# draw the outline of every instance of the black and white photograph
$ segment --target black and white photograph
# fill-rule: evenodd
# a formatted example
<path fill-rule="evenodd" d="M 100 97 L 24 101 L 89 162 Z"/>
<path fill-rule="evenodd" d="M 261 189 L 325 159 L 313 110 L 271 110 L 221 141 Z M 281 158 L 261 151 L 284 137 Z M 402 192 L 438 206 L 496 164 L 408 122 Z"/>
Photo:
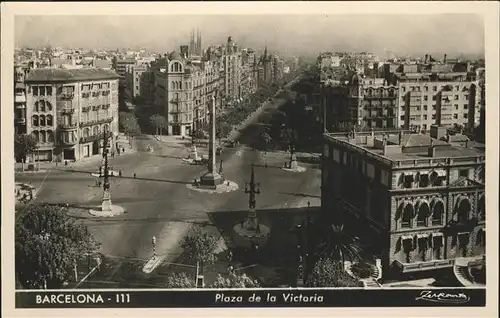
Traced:
<path fill-rule="evenodd" d="M 374 307 L 400 310 L 399 316 L 416 316 L 427 307 L 453 311 L 453 316 L 496 317 L 498 310 L 491 307 L 498 292 L 498 64 L 498 3 L 464 3 L 414 2 L 364 3 L 287 2 L 189 3 L 76 3 L 2 4 L 2 61 L 2 89 L 2 294 L 12 298 L 7 318 L 30 308 L 30 316 L 60 316 L 56 308 L 87 310 L 113 308 L 129 317 L 131 309 L 214 308 L 233 316 L 244 308 L 331 309 L 347 307 L 353 310 Z"/>

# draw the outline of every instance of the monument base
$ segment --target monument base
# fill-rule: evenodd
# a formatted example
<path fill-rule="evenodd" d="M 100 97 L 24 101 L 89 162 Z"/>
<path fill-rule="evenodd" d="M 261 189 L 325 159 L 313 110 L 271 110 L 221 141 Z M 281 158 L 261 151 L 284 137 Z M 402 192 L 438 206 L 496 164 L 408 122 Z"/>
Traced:
<path fill-rule="evenodd" d="M 239 223 L 234 226 L 233 229 L 235 233 L 234 242 L 237 247 L 252 248 L 252 244 L 256 244 L 260 247 L 262 247 L 266 244 L 270 234 L 270 229 L 267 225 L 259 224 L 258 229 L 248 226 L 250 225 L 248 221 L 243 224 L 243 226 Z"/>
<path fill-rule="evenodd" d="M 209 172 L 201 177 L 199 186 L 200 188 L 211 189 L 215 189 L 220 185 L 224 183 L 225 179 L 221 175 L 216 172 L 211 173 Z"/>
<path fill-rule="evenodd" d="M 100 206 L 95 209 L 91 209 L 89 212 L 92 216 L 101 217 L 111 217 L 119 215 L 124 213 L 126 211 L 125 210 L 122 206 L 112 205 L 110 201 L 109 202 L 109 206 L 108 204 L 103 202 L 103 205 Z"/>

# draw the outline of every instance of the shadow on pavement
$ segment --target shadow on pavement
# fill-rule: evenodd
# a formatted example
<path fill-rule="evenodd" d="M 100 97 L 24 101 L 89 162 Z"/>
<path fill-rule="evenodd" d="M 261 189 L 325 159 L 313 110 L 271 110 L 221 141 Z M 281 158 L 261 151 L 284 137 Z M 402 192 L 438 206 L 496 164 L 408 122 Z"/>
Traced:
<path fill-rule="evenodd" d="M 321 198 L 321 196 L 307 194 L 301 193 L 296 193 L 284 192 L 280 192 L 278 193 L 292 196 L 301 197 L 308 198 L 306 197 L 313 198 Z"/>

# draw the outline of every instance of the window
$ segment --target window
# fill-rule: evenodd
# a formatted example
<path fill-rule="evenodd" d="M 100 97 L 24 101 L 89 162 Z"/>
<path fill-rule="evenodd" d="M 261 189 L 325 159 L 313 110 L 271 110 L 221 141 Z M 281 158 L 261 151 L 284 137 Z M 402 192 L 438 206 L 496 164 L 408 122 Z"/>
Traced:
<path fill-rule="evenodd" d="M 47 141 L 46 136 L 46 135 L 45 131 L 40 131 L 40 142 L 45 143 Z"/>
<path fill-rule="evenodd" d="M 427 117 L 427 115 L 423 115 L 424 120 L 427 120 L 428 115 Z"/>
<path fill-rule="evenodd" d="M 427 130 L 427 125 L 425 124 L 423 124 L 422 127 L 423 130 Z"/>
<path fill-rule="evenodd" d="M 39 126 L 39 119 L 37 115 L 33 115 L 35 116 L 32 116 L 32 125 L 35 127 Z"/>
<path fill-rule="evenodd" d="M 414 176 L 412 175 L 405 175 L 404 178 L 404 188 L 412 188 L 413 183 L 414 179 Z"/>
<path fill-rule="evenodd" d="M 459 100 L 459 96 L 458 95 L 454 95 L 454 100 Z"/>
<path fill-rule="evenodd" d="M 464 113 L 463 116 L 464 119 L 467 119 L 468 118 L 468 114 Z"/>
<path fill-rule="evenodd" d="M 49 86 L 46 88 L 47 95 L 50 96 L 52 95 L 52 88 L 53 87 Z"/>
<path fill-rule="evenodd" d="M 404 86 L 402 86 L 402 92 L 405 92 L 406 91 L 406 87 Z"/>
<path fill-rule="evenodd" d="M 436 119 L 436 114 L 432 114 L 432 119 Z"/>
<path fill-rule="evenodd" d="M 455 90 L 458 91 L 459 91 L 459 86 L 457 86 L 459 85 L 455 86 Z"/>
<path fill-rule="evenodd" d="M 456 119 L 458 119 L 458 114 L 453 114 L 453 118 Z"/>
<path fill-rule="evenodd" d="M 470 177 L 469 176 L 469 170 L 467 169 L 463 169 L 459 170 L 459 177 L 466 178 Z"/>
<path fill-rule="evenodd" d="M 458 104 L 454 104 L 455 110 L 458 110 L 459 106 Z"/>
<path fill-rule="evenodd" d="M 428 86 L 424 86 L 424 90 L 427 92 L 429 89 L 429 87 Z"/>
<path fill-rule="evenodd" d="M 39 104 L 40 104 L 40 110 L 41 112 L 45 112 L 46 110 L 45 103 L 46 102 L 42 100 Z"/>
<path fill-rule="evenodd" d="M 433 91 L 436 92 L 437 90 L 437 86 L 433 86 Z"/>
<path fill-rule="evenodd" d="M 52 106 L 50 102 L 46 102 L 45 104 L 47 109 L 45 109 L 49 112 L 53 111 L 52 110 Z"/>
<path fill-rule="evenodd" d="M 39 95 L 39 91 L 37 86 L 34 86 L 33 89 L 33 94 L 34 96 L 38 96 Z"/>
<path fill-rule="evenodd" d="M 429 178 L 428 174 L 420 174 L 419 177 L 419 187 L 427 187 L 429 184 Z"/>
<path fill-rule="evenodd" d="M 400 118 L 402 120 L 404 120 L 404 115 L 401 115 Z"/>
<path fill-rule="evenodd" d="M 419 210 L 417 216 L 417 226 L 427 226 L 427 218 L 429 210 L 429 208 L 427 204 L 424 203 L 420 205 Z"/>
<path fill-rule="evenodd" d="M 436 111 L 434 110 L 436 110 L 436 105 L 432 105 L 432 110 Z"/>
<path fill-rule="evenodd" d="M 463 104 L 464 111 L 465 110 L 469 109 L 468 108 L 468 104 Z"/>
<path fill-rule="evenodd" d="M 441 225 L 442 223 L 443 216 L 444 210 L 444 206 L 442 201 L 438 201 L 433 205 L 432 218 L 432 225 Z"/>
<path fill-rule="evenodd" d="M 49 130 L 46 132 L 47 136 L 47 142 L 52 142 L 54 141 L 54 137 L 53 132 L 52 130 Z"/>
<path fill-rule="evenodd" d="M 469 99 L 469 95 L 464 95 L 464 100 L 468 100 Z"/>
<path fill-rule="evenodd" d="M 432 98 L 433 101 L 436 101 L 437 98 L 436 95 L 433 95 Z"/>
<path fill-rule="evenodd" d="M 424 95 L 424 101 L 428 101 L 428 96 L 426 95 Z"/>
<path fill-rule="evenodd" d="M 407 203 L 403 210 L 402 219 L 402 228 L 410 228 L 411 226 L 411 218 L 412 220 L 414 210 L 413 206 L 409 203 Z"/>
<path fill-rule="evenodd" d="M 52 115 L 47 115 L 46 120 L 47 126 L 52 126 L 53 124 L 53 119 Z"/>

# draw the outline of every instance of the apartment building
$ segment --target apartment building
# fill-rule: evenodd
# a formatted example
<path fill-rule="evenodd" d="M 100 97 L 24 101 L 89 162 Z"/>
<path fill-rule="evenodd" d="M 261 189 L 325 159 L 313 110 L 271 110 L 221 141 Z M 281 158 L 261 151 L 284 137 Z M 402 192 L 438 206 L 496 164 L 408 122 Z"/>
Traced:
<path fill-rule="evenodd" d="M 383 279 L 402 278 L 411 273 L 430 275 L 436 270 L 443 270 L 455 273 L 460 280 L 459 264 L 476 258 L 481 259 L 485 252 L 485 146 L 468 140 L 464 135 L 456 134 L 444 127 L 433 125 L 429 134 L 420 134 L 407 131 L 382 131 L 324 134 L 324 146 L 322 174 L 322 208 L 325 213 L 330 213 L 335 221 L 344 223 L 348 229 L 363 240 L 366 250 L 382 260 L 383 270 Z"/>
<path fill-rule="evenodd" d="M 27 132 L 26 113 L 26 94 L 25 83 L 24 83 L 28 69 L 20 65 L 15 65 L 14 68 L 14 126 L 15 134 L 24 134 Z"/>
<path fill-rule="evenodd" d="M 103 132 L 109 132 L 112 138 L 118 134 L 118 75 L 113 71 L 89 68 L 83 69 L 61 69 L 45 68 L 32 70 L 27 76 L 25 81 L 26 89 L 26 130 L 28 134 L 32 134 L 38 141 L 38 160 L 58 161 L 69 160 L 77 160 L 101 153 Z"/>
<path fill-rule="evenodd" d="M 233 40 L 231 36 L 229 36 L 225 47 L 223 47 L 222 52 L 223 77 L 224 79 L 223 85 L 221 88 L 225 97 L 226 97 L 229 102 L 237 101 L 241 99 L 242 95 L 242 89 L 241 85 L 242 81 L 242 55 L 241 51 L 238 46 Z"/>
<path fill-rule="evenodd" d="M 216 62 L 208 61 L 192 61 L 183 57 L 178 52 L 172 52 L 165 59 L 159 60 L 155 63 L 155 102 L 156 106 L 162 108 L 168 123 L 168 134 L 172 135 L 189 136 L 192 131 L 201 127 L 208 119 L 208 103 L 212 95 L 217 94 L 219 82 L 220 68 Z"/>
<path fill-rule="evenodd" d="M 449 126 L 455 124 L 462 125 L 466 130 L 471 130 L 479 124 L 480 110 L 480 106 L 477 102 L 477 95 L 480 94 L 475 76 L 470 73 L 464 72 L 460 73 L 454 72 L 448 72 L 446 73 L 407 73 L 403 75 L 398 75 L 399 99 L 399 105 L 396 126 L 406 129 L 414 128 L 428 131 L 433 124 Z"/>

